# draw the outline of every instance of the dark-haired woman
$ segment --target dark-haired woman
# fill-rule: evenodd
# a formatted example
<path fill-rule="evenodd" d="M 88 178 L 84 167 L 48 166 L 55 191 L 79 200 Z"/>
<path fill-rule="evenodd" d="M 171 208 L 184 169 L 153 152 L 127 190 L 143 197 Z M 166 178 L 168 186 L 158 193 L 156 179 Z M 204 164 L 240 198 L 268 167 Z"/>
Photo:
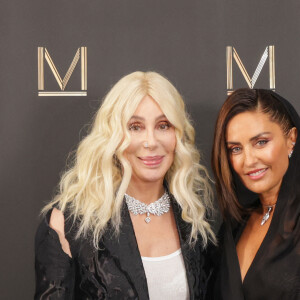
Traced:
<path fill-rule="evenodd" d="M 300 117 L 291 104 L 277 94 L 269 90 L 239 89 L 229 96 L 223 105 L 219 114 L 216 125 L 212 158 L 212 162 L 219 202 L 224 219 L 224 223 L 220 231 L 220 260 L 216 275 L 212 298 L 217 299 L 243 300 L 263 300 L 267 299 L 293 300 L 300 299 L 300 148 L 297 133 L 300 129 Z"/>

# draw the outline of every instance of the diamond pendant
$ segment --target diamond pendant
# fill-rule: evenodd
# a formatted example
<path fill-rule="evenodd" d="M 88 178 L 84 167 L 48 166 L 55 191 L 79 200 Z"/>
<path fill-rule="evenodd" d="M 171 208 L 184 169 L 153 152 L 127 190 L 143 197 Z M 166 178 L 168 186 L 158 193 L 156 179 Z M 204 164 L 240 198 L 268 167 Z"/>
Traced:
<path fill-rule="evenodd" d="M 150 214 L 151 213 L 147 212 L 147 218 L 146 216 L 145 221 L 147 224 L 151 221 Z"/>
<path fill-rule="evenodd" d="M 272 207 L 270 207 L 272 206 L 268 207 L 268 211 L 266 213 L 263 217 L 260 225 L 262 225 L 260 226 L 264 225 L 269 218 L 270 216 L 270 212 L 272 211 Z"/>

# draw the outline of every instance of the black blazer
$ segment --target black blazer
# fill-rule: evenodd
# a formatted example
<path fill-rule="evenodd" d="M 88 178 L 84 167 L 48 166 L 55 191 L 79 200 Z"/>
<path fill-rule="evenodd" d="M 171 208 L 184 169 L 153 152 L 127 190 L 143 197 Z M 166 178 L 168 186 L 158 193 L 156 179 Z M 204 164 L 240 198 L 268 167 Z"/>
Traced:
<path fill-rule="evenodd" d="M 115 238 L 109 225 L 100 242 L 100 250 L 95 250 L 88 239 L 79 239 L 75 240 L 74 236 L 76 228 L 70 219 L 65 215 L 65 227 L 66 237 L 70 244 L 72 259 L 62 250 L 57 233 L 49 227 L 50 211 L 40 225 L 37 231 L 35 243 L 35 256 L 36 286 L 35 299 L 143 299 L 149 299 L 147 282 L 141 258 L 127 206 L 124 203 L 122 211 L 122 223 L 119 236 Z M 190 295 L 190 299 L 204 299 L 206 291 L 206 284 L 211 273 L 209 261 L 206 257 L 206 253 L 201 249 L 201 237 L 192 249 L 188 244 L 188 240 L 191 226 L 181 219 L 181 209 L 173 198 L 172 205 L 179 235 L 181 247 L 185 265 Z"/>

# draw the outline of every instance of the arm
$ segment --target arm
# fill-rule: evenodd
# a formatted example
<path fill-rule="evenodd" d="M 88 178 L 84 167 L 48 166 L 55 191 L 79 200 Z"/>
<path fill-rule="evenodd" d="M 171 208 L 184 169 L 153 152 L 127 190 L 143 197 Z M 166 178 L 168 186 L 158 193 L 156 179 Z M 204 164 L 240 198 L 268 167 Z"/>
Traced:
<path fill-rule="evenodd" d="M 60 243 L 64 252 L 69 255 L 70 258 L 72 258 L 72 253 L 71 255 L 70 247 L 69 243 L 65 237 L 65 233 L 64 228 L 65 227 L 64 220 L 64 216 L 62 212 L 56 208 L 55 207 L 52 211 L 49 224 L 50 227 L 55 230 L 58 235 Z"/>
<path fill-rule="evenodd" d="M 69 244 L 65 237 L 64 226 L 64 217 L 61 211 L 60 211 L 55 208 L 51 211 L 50 211 L 38 228 L 35 241 L 35 260 L 36 282 L 36 286 L 35 299 L 73 299 L 73 295 L 75 275 L 74 262 L 71 253 Z"/>

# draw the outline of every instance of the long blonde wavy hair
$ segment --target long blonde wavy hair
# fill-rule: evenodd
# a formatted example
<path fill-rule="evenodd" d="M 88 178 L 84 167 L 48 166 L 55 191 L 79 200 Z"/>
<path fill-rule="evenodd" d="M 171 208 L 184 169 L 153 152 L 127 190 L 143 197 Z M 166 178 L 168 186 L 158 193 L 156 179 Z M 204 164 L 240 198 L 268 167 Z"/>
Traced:
<path fill-rule="evenodd" d="M 190 244 L 196 241 L 199 233 L 201 235 L 203 247 L 207 245 L 208 240 L 215 242 L 215 236 L 207 220 L 208 213 L 212 212 L 211 189 L 209 183 L 206 169 L 199 164 L 200 155 L 194 144 L 195 133 L 185 110 L 184 102 L 176 89 L 166 78 L 155 72 L 134 72 L 120 79 L 107 94 L 100 108 L 96 114 L 89 133 L 80 143 L 72 162 L 71 167 L 63 174 L 59 186 L 59 191 L 55 198 L 43 209 L 44 214 L 55 205 L 62 211 L 68 210 L 69 215 L 80 221 L 76 237 L 85 236 L 91 233 L 94 246 L 98 248 L 99 241 L 110 220 L 116 234 L 118 234 L 121 221 L 121 209 L 124 195 L 130 182 L 132 171 L 131 166 L 123 154 L 130 143 L 130 135 L 127 127 L 129 121 L 141 101 L 146 95 L 150 96 L 157 102 L 167 118 L 175 128 L 176 141 L 176 151 L 173 164 L 166 174 L 165 179 L 168 183 L 169 189 L 182 209 L 182 219 L 191 224 Z"/>

